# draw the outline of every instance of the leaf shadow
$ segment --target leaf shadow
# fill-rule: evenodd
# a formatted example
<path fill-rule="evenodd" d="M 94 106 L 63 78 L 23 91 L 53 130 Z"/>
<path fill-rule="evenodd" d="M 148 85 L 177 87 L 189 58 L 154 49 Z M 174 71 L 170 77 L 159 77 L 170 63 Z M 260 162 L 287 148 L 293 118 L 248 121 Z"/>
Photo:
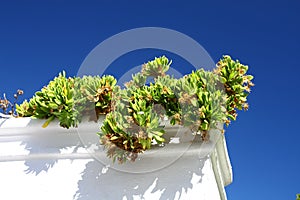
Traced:
<path fill-rule="evenodd" d="M 54 167 L 58 160 L 62 158 L 67 158 L 71 160 L 74 160 L 72 153 L 76 153 L 81 146 L 80 141 L 77 134 L 73 130 L 55 129 L 56 130 L 51 129 L 35 128 L 33 132 L 25 135 L 22 139 L 21 145 L 29 152 L 25 160 L 24 164 L 28 168 L 23 171 L 27 174 L 33 174 L 38 175 L 42 172 L 46 172 L 50 169 Z"/>
<path fill-rule="evenodd" d="M 78 189 L 73 199 L 79 200 L 100 199 L 124 199 L 128 200 L 139 199 L 181 199 L 179 198 L 190 189 L 192 189 L 196 184 L 201 183 L 204 175 L 202 170 L 206 161 L 208 160 L 208 156 L 201 158 L 197 155 L 192 156 L 194 157 L 186 156 L 182 156 L 173 163 L 158 170 L 144 173 L 133 173 L 121 171 L 114 169 L 114 166 L 106 166 L 97 160 L 94 160 L 87 163 L 85 169 L 82 173 L 82 180 L 78 181 Z"/>

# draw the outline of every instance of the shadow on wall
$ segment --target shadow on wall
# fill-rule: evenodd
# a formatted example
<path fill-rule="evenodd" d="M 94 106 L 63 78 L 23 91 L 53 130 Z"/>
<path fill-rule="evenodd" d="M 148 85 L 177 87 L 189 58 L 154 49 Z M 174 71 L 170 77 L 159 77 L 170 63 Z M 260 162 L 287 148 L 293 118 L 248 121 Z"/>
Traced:
<path fill-rule="evenodd" d="M 172 164 L 154 172 L 142 173 L 131 173 L 118 171 L 110 167 L 107 167 L 96 160 L 87 163 L 86 167 L 82 174 L 82 179 L 78 183 L 78 190 L 74 196 L 74 199 L 79 200 L 102 199 L 121 199 L 125 200 L 142 199 L 180 199 L 181 195 L 189 189 L 192 189 L 194 185 L 201 183 L 203 175 L 202 170 L 205 163 L 208 157 L 201 159 L 195 155 L 195 157 L 181 157 Z M 189 165 L 192 161 L 193 165 Z"/>
<path fill-rule="evenodd" d="M 88 159 L 85 167 L 77 181 L 77 192 L 76 185 L 74 189 L 70 190 L 72 199 L 80 200 L 101 199 L 121 199 L 125 200 L 142 199 L 185 199 L 187 191 L 199 186 L 203 181 L 203 168 L 209 156 L 200 156 L 198 147 L 199 143 L 195 145 L 194 151 L 187 151 L 172 163 L 165 164 L 163 168 L 151 168 L 157 163 L 161 164 L 168 157 L 176 155 L 175 151 L 166 147 L 159 153 L 169 152 L 163 156 L 157 157 L 150 154 L 144 154 L 147 161 L 142 164 L 140 169 L 148 168 L 152 172 L 138 173 L 135 170 L 139 160 L 134 163 L 127 165 L 127 171 L 131 171 L 131 173 L 118 170 L 115 169 L 121 167 L 118 163 L 107 166 L 95 159 L 91 160 L 92 156 L 88 153 L 81 150 L 86 150 L 85 146 L 92 146 L 89 141 L 96 141 L 98 136 L 95 134 L 94 127 L 98 128 L 97 124 L 89 131 L 84 132 L 87 136 L 84 141 L 85 145 L 82 144 L 83 140 L 79 136 L 76 129 L 58 129 L 54 123 L 52 127 L 44 129 L 39 126 L 30 124 L 35 127 L 24 130 L 25 134 L 18 128 L 15 133 L 10 132 L 9 140 L 22 141 L 21 145 L 29 154 L 25 156 L 25 164 L 27 168 L 23 171 L 27 174 L 33 174 L 37 176 L 42 172 L 48 172 L 61 159 L 68 159 L 72 160 L 81 159 Z M 106 158 L 105 151 L 100 155 Z M 83 127 L 84 131 L 90 126 L 88 123 L 87 127 Z"/>
<path fill-rule="evenodd" d="M 84 170 L 81 175 L 81 180 L 77 181 L 78 188 L 72 199 L 80 200 L 103 199 L 125 199 L 129 200 L 138 199 L 178 199 L 185 193 L 196 185 L 202 182 L 203 173 L 202 170 L 208 157 L 199 158 L 199 154 L 196 153 L 191 155 L 185 156 L 185 154 L 177 159 L 172 163 L 160 169 L 151 172 L 141 173 L 133 173 L 116 170 L 113 165 L 107 166 L 95 159 L 87 163 Z M 59 129 L 54 131 L 50 129 L 34 128 L 35 132 L 28 134 L 22 138 L 22 144 L 29 153 L 24 163 L 27 167 L 24 173 L 38 175 L 43 171 L 47 172 L 51 168 L 55 166 L 59 159 L 68 159 L 73 160 L 82 158 L 78 151 L 80 148 L 84 148 L 78 136 L 73 130 L 67 131 L 64 129 Z M 149 166 L 156 162 L 160 162 L 158 158 L 152 157 L 145 164 Z M 128 163 L 134 168 L 137 163 Z M 101 155 L 106 157 L 103 151 Z M 88 159 L 92 158 L 90 154 Z M 119 167 L 119 163 L 115 163 Z"/>
<path fill-rule="evenodd" d="M 73 132 L 64 130 L 60 131 L 48 131 L 42 128 L 34 128 L 35 132 L 31 134 L 26 135 L 22 140 L 21 145 L 24 145 L 24 147 L 29 153 L 27 157 L 24 164 L 28 167 L 24 172 L 28 174 L 31 173 L 37 175 L 44 171 L 46 172 L 56 164 L 61 157 L 73 160 L 77 158 L 72 155 L 76 153 L 81 146 L 77 134 Z"/>

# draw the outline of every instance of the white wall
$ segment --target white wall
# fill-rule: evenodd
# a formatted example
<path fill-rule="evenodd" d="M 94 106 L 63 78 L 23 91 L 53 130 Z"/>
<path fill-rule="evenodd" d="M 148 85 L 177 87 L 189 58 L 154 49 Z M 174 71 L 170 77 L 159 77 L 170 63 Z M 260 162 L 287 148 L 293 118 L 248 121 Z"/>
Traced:
<path fill-rule="evenodd" d="M 199 143 L 171 144 L 159 149 L 155 149 L 140 156 L 136 163 L 128 163 L 124 165 L 114 164 L 108 159 L 102 149 L 97 149 L 91 141 L 97 141 L 98 137 L 96 133 L 99 125 L 92 123 L 86 123 L 77 129 L 63 129 L 53 123 L 45 129 L 41 128 L 43 122 L 26 118 L 4 120 L 0 118 L 0 199 L 7 200 L 23 199 L 30 200 L 36 199 L 63 200 L 76 199 L 83 200 L 110 199 L 114 200 L 121 199 L 163 199 L 200 199 L 214 200 L 225 199 L 224 186 L 232 179 L 231 169 L 228 157 L 219 162 L 218 154 L 223 154 L 227 156 L 227 152 L 221 149 L 222 153 L 214 153 L 209 157 L 207 153 L 210 149 L 199 151 Z"/>

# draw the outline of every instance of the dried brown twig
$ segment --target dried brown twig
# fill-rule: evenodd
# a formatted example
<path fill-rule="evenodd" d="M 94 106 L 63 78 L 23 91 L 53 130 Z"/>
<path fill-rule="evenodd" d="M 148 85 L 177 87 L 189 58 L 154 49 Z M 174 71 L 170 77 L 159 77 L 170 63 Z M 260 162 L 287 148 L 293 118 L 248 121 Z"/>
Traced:
<path fill-rule="evenodd" d="M 5 93 L 3 95 L 3 99 L 0 98 L 0 108 L 2 113 L 0 113 L 0 117 L 7 117 L 11 116 L 15 117 L 18 115 L 15 113 L 15 109 L 17 101 L 19 96 L 23 95 L 24 92 L 22 90 L 18 89 L 16 93 L 14 95 L 14 101 L 13 103 L 8 100 Z"/>

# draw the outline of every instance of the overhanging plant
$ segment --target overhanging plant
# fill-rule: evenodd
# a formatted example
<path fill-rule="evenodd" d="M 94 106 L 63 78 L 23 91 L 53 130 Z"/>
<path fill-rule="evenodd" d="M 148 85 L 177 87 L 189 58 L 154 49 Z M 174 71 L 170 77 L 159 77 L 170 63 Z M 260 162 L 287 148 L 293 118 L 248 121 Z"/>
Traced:
<path fill-rule="evenodd" d="M 116 83 L 115 77 L 109 76 L 105 76 L 101 77 L 97 76 L 93 77 L 89 76 L 85 76 L 81 78 L 77 77 L 73 78 L 71 77 L 67 78 L 64 71 L 58 75 L 60 76 L 54 78 L 49 84 L 36 93 L 29 101 L 25 100 L 21 105 L 16 105 L 17 114 L 22 117 L 31 117 L 41 119 L 47 119 L 43 127 L 46 127 L 50 122 L 56 118 L 59 120 L 62 127 L 68 128 L 72 126 L 77 127 L 78 123 L 81 121 L 83 116 L 88 115 L 95 121 L 100 114 L 105 114 L 110 112 L 111 94 L 112 89 Z"/>
<path fill-rule="evenodd" d="M 116 85 L 116 80 L 113 76 L 93 77 L 89 76 L 69 78 L 63 72 L 40 91 L 28 102 L 24 101 L 21 105 L 16 106 L 18 114 L 22 116 L 31 116 L 37 118 L 47 119 L 44 126 L 56 118 L 60 121 L 60 125 L 67 128 L 78 125 L 84 115 L 89 115 L 92 120 L 97 120 L 100 114 L 106 114 L 104 122 L 99 133 L 100 140 L 106 150 L 109 157 L 122 163 L 128 160 L 134 161 L 140 153 L 151 148 L 153 143 L 163 144 L 165 131 L 160 125 L 160 121 L 165 118 L 169 119 L 171 124 L 178 124 L 191 129 L 193 133 L 198 134 L 204 141 L 209 140 L 209 130 L 217 127 L 218 122 L 229 125 L 231 120 L 236 120 L 237 110 L 248 109 L 247 97 L 253 84 L 251 81 L 254 77 L 246 74 L 249 67 L 237 61 L 233 61 L 230 56 L 225 56 L 218 62 L 215 70 L 211 72 L 200 69 L 186 75 L 180 79 L 176 79 L 166 73 L 172 63 L 164 55 L 143 65 L 141 72 L 133 75 L 131 81 L 126 84 L 124 89 Z M 154 81 L 148 84 L 147 80 L 151 77 Z"/>
<path fill-rule="evenodd" d="M 237 115 L 236 109 L 248 109 L 247 96 L 253 83 L 251 82 L 252 76 L 246 74 L 248 67 L 232 60 L 229 56 L 225 56 L 218 62 L 216 70 L 212 72 L 201 69 L 191 73 L 179 79 L 175 79 L 165 73 L 170 67 L 171 62 L 165 57 L 158 58 L 143 65 L 142 71 L 134 75 L 129 83 L 127 83 L 125 89 L 115 88 L 114 94 L 115 96 L 113 109 L 106 117 L 99 133 L 102 144 L 106 147 L 108 156 L 122 163 L 127 160 L 135 161 L 137 154 L 151 148 L 152 142 L 159 143 L 164 142 L 164 129 L 159 126 L 159 122 L 161 118 L 168 117 L 172 125 L 177 124 L 190 128 L 195 133 L 199 134 L 204 141 L 209 139 L 209 128 L 217 128 L 217 122 L 223 122 L 229 124 L 231 120 L 235 120 Z M 149 77 L 154 77 L 154 82 L 147 85 L 145 80 Z"/>

